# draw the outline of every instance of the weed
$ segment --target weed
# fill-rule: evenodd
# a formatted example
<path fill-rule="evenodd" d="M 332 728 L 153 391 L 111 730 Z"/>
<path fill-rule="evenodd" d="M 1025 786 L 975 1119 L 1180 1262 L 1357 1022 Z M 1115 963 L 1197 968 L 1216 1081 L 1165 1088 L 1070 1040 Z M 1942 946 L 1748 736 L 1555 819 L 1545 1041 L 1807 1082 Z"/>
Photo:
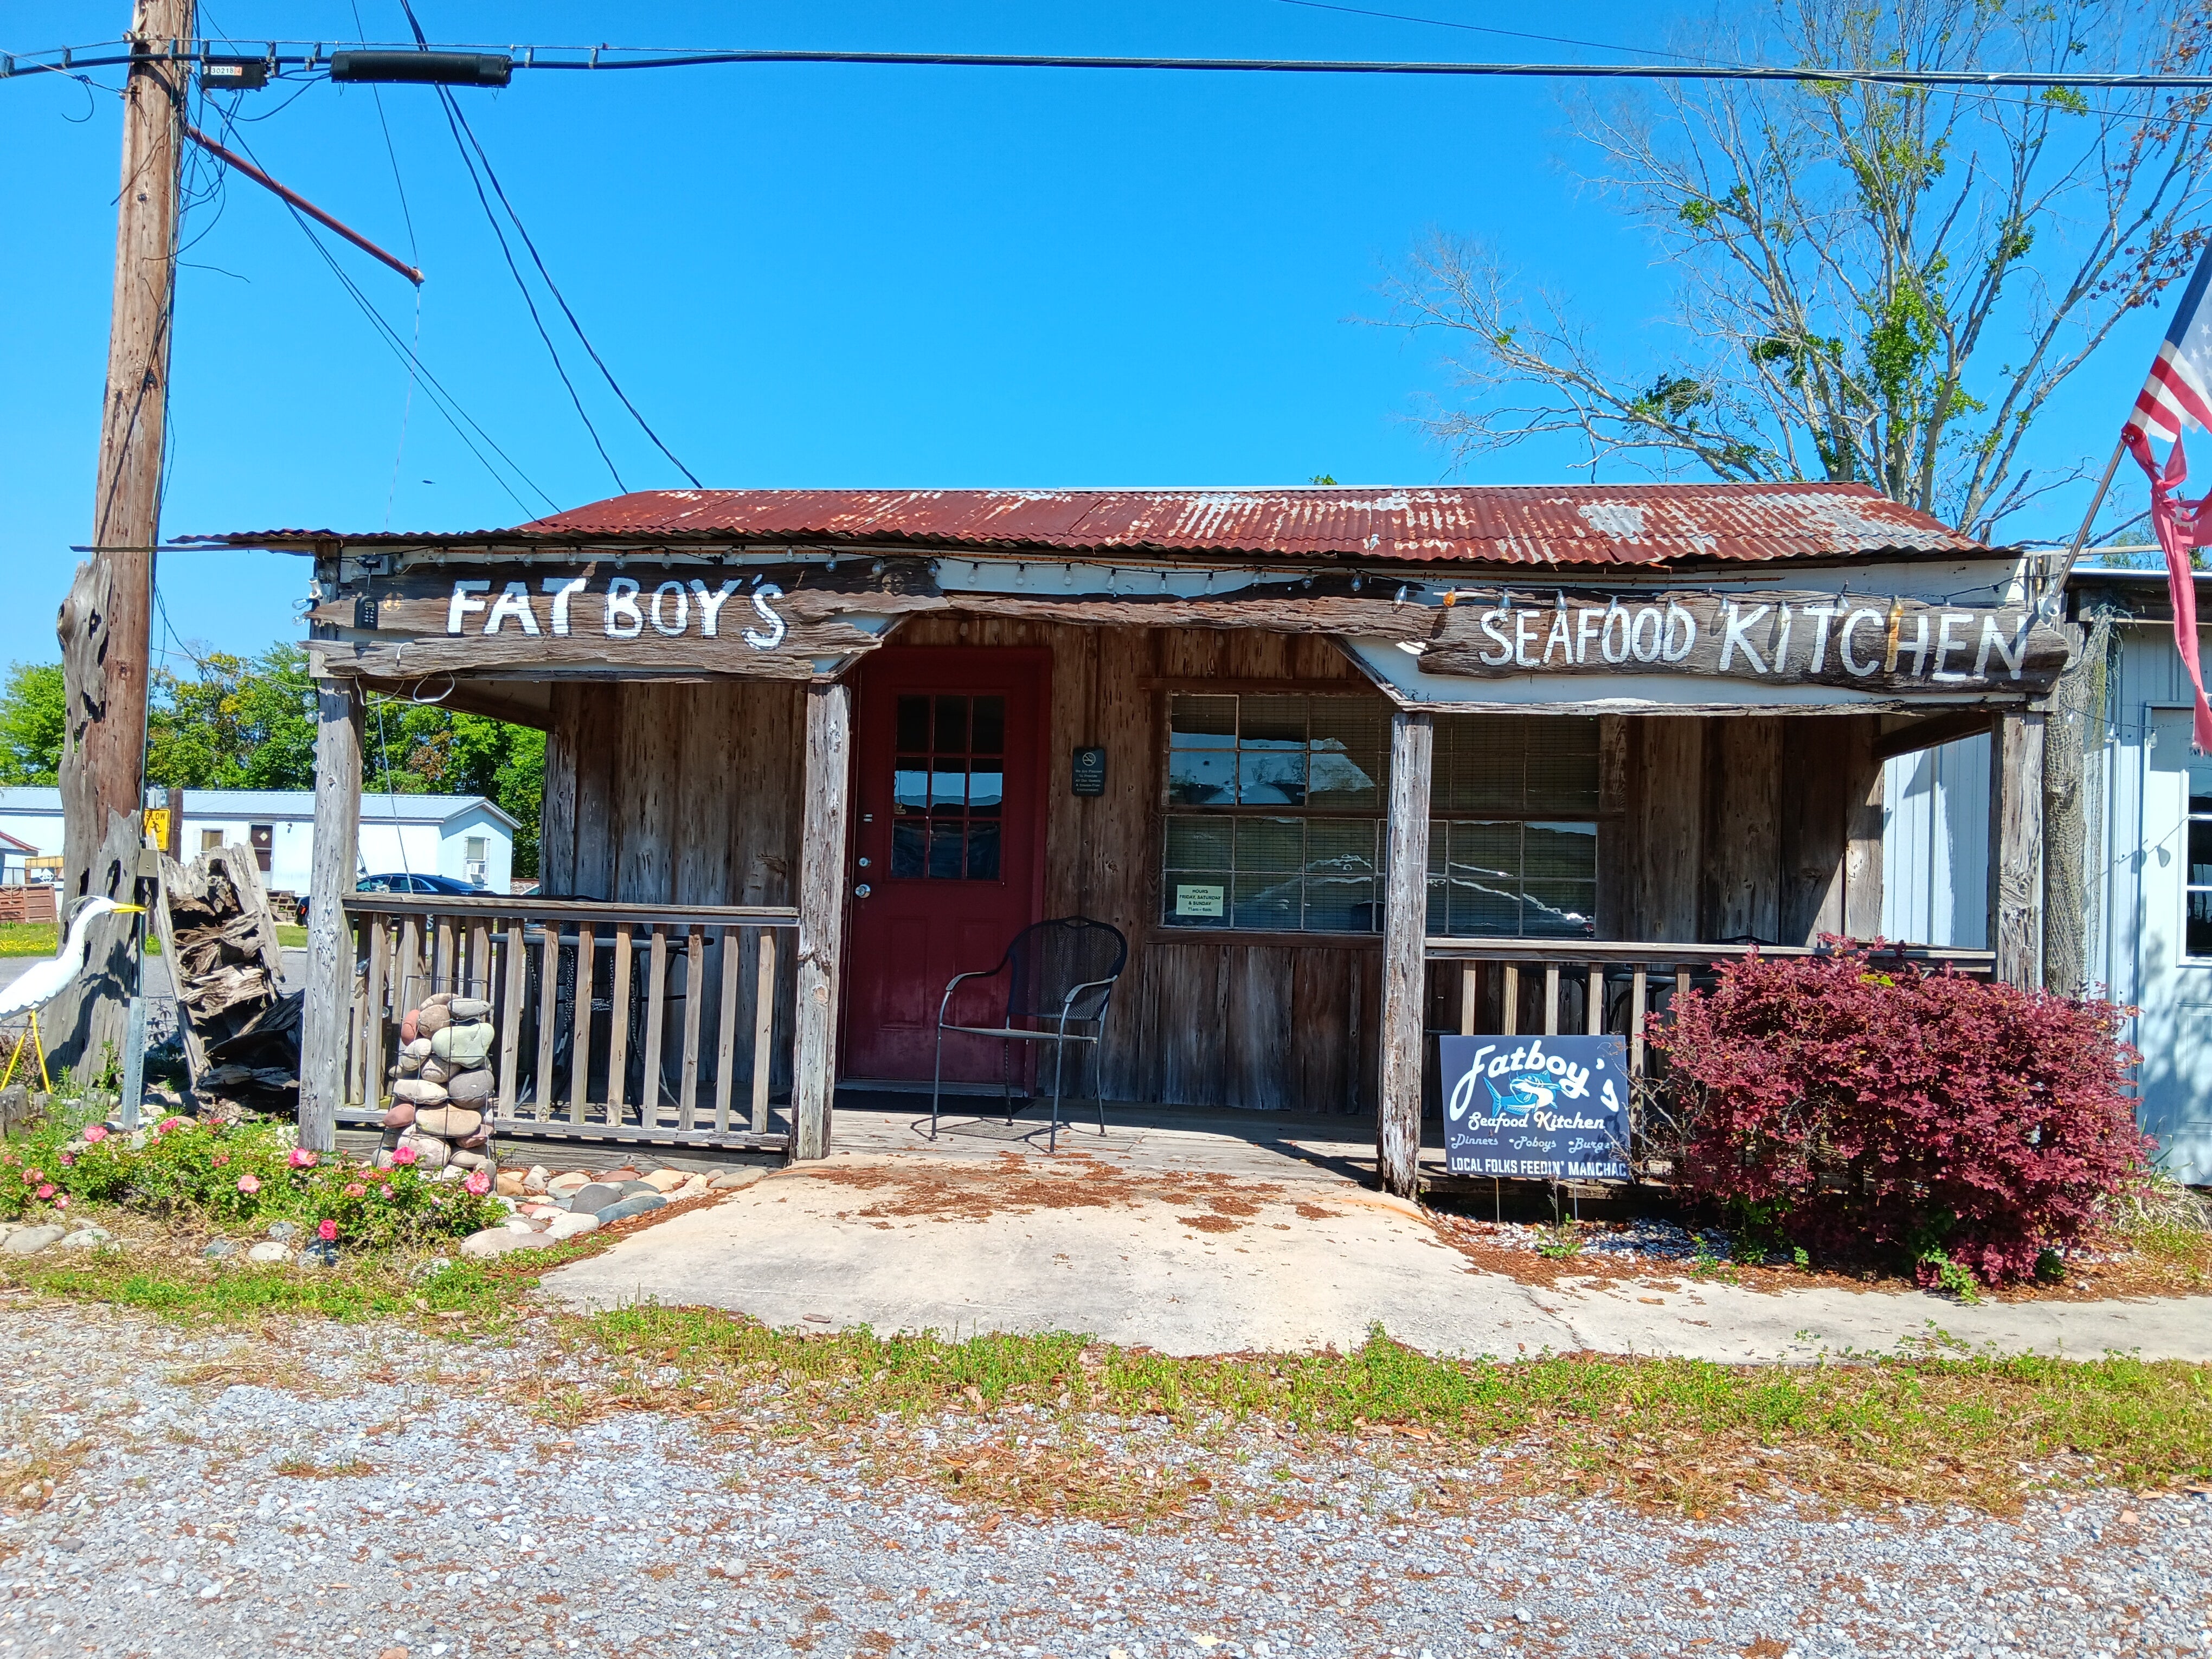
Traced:
<path fill-rule="evenodd" d="M 295 1478 L 315 1480 L 349 1478 L 364 1478 L 375 1473 L 374 1467 L 356 1455 L 344 1462 L 325 1465 L 299 1458 L 289 1458 L 276 1465 L 274 1471 L 276 1474 Z"/>
<path fill-rule="evenodd" d="M 1921 1275 L 1932 1287 L 1956 1296 L 1961 1303 L 1976 1304 L 1981 1301 L 1980 1285 L 1971 1270 L 1957 1262 L 1940 1249 L 1928 1249 L 1917 1257 Z"/>
<path fill-rule="evenodd" d="M 1578 1230 L 1571 1224 L 1559 1223 L 1544 1230 L 1537 1246 L 1538 1253 L 1547 1259 L 1559 1260 L 1571 1258 L 1580 1254 L 1583 1247 L 1583 1240 Z"/>

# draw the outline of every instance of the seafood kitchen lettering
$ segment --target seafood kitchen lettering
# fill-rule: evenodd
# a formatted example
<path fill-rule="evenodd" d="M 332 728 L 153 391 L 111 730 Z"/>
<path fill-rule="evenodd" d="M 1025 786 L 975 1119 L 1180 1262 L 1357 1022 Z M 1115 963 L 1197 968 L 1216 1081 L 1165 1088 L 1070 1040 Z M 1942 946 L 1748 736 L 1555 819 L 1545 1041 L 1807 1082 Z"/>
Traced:
<path fill-rule="evenodd" d="M 697 578 L 665 580 L 651 588 L 627 575 L 614 575 L 596 589 L 588 576 L 540 577 L 535 594 L 526 580 L 507 580 L 495 596 L 490 579 L 455 580 L 446 610 L 446 635 L 495 637 L 507 631 L 519 635 L 567 637 L 574 633 L 579 611 L 595 612 L 599 628 L 609 640 L 634 640 L 647 636 L 721 638 L 726 607 L 738 601 L 728 621 L 747 624 L 734 629 L 736 637 L 756 651 L 772 651 L 783 642 L 789 627 L 772 603 L 784 595 L 781 586 L 755 576 L 750 583 L 734 577 L 714 585 Z"/>

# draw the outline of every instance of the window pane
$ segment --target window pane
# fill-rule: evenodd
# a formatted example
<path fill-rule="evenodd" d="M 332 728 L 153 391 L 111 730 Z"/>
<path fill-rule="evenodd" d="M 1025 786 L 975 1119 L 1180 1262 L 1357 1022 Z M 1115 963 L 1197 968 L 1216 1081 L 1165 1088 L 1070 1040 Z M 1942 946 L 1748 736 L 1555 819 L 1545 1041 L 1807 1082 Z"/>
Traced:
<path fill-rule="evenodd" d="M 2193 957 L 2212 957 L 2212 891 L 2191 890 L 2187 896 L 2185 955 Z"/>
<path fill-rule="evenodd" d="M 1376 833 L 1373 820 L 1320 820 L 1307 822 L 1306 857 L 1309 872 L 1326 872 L 1340 875 L 1369 877 L 1376 873 Z"/>
<path fill-rule="evenodd" d="M 1522 928 L 1529 936 L 1564 936 L 1589 938 L 1595 935 L 1595 883 L 1531 882 L 1528 884 L 1522 908 Z"/>
<path fill-rule="evenodd" d="M 2192 758 L 2188 764 L 2189 811 L 2194 814 L 2212 814 L 2212 758 Z"/>
<path fill-rule="evenodd" d="M 997 760 L 980 760 L 972 763 L 968 780 L 968 811 L 972 815 L 997 816 L 1002 809 L 1004 788 L 1003 763 Z"/>
<path fill-rule="evenodd" d="M 997 880 L 1000 875 L 1000 826 L 995 820 L 973 820 L 967 825 L 967 878 L 973 880 Z"/>
<path fill-rule="evenodd" d="M 995 755 L 1004 751 L 1005 700 L 1000 696 L 983 696 L 974 699 L 970 747 L 974 753 Z"/>
<path fill-rule="evenodd" d="M 1310 702 L 1309 804 L 1317 806 L 1343 808 L 1373 808 L 1380 805 L 1387 753 L 1387 730 L 1382 709 L 1366 698 L 1315 697 Z"/>
<path fill-rule="evenodd" d="M 1598 729 L 1595 719 L 1572 717 L 1529 717 L 1525 722 L 1527 731 L 1525 810 L 1534 812 L 1579 813 L 1595 811 L 1598 805 Z"/>
<path fill-rule="evenodd" d="M 1232 867 L 1233 819 L 1224 817 L 1170 817 L 1165 820 L 1166 866 L 1170 870 L 1226 870 Z"/>
<path fill-rule="evenodd" d="M 1435 757 L 1432 767 L 1433 805 L 1439 811 L 1452 813 L 1519 811 L 1523 799 L 1524 716 L 1444 715 L 1435 720 Z"/>
<path fill-rule="evenodd" d="M 2188 824 L 2188 870 L 2186 885 L 2212 887 L 2212 822 L 2193 821 Z"/>
<path fill-rule="evenodd" d="M 1307 699 L 1304 697 L 1258 696 L 1239 698 L 1238 735 L 1242 746 L 1293 747 L 1303 750 L 1307 742 Z"/>
<path fill-rule="evenodd" d="M 1380 931 L 1375 901 L 1375 882 L 1370 878 L 1354 878 L 1327 875 L 1310 877 L 1307 885 L 1305 928 L 1310 932 L 1364 933 Z"/>
<path fill-rule="evenodd" d="M 968 714 L 969 701 L 965 696 L 939 696 L 935 700 L 934 737 L 933 746 L 939 754 L 962 754 L 968 749 Z"/>
<path fill-rule="evenodd" d="M 940 761 L 940 768 L 931 774 L 931 809 L 935 815 L 957 814 L 963 811 L 965 800 L 966 774 L 963 771 L 944 769 Z"/>
<path fill-rule="evenodd" d="M 898 758 L 894 776 L 894 815 L 919 814 L 926 812 L 928 805 L 929 775 L 926 757 L 907 756 Z"/>
<path fill-rule="evenodd" d="M 1171 874 L 1166 884 L 1164 921 L 1167 926 L 1221 928 L 1231 925 L 1228 896 L 1230 877 L 1225 872 L 1204 875 L 1191 873 Z"/>
<path fill-rule="evenodd" d="M 933 878 L 957 879 L 963 875 L 965 862 L 963 827 L 957 820 L 948 821 L 939 820 L 931 823 L 927 875 Z"/>
<path fill-rule="evenodd" d="M 1232 696 L 1176 696 L 1170 699 L 1170 714 L 1171 747 L 1234 747 L 1236 735 L 1237 699 Z"/>
<path fill-rule="evenodd" d="M 1169 799 L 1173 804 L 1190 805 L 1229 803 L 1234 800 L 1236 777 L 1236 754 L 1231 750 L 1171 750 L 1169 758 Z"/>
<path fill-rule="evenodd" d="M 1239 872 L 1297 873 L 1304 863 L 1304 824 L 1303 820 L 1278 818 L 1240 818 L 1236 821 L 1236 866 Z"/>
<path fill-rule="evenodd" d="M 894 822 L 892 828 L 891 875 L 899 878 L 921 878 L 926 872 L 926 826 L 920 819 Z"/>
<path fill-rule="evenodd" d="M 1302 746 L 1295 750 L 1255 750 L 1249 743 L 1242 746 L 1238 757 L 1240 772 L 1238 799 L 1245 805 L 1304 805 L 1305 801 L 1305 753 Z"/>
<path fill-rule="evenodd" d="M 1593 823 L 1530 823 L 1525 829 L 1522 874 L 1528 880 L 1567 878 L 1594 881 L 1596 866 L 1596 826 Z"/>
<path fill-rule="evenodd" d="M 1300 882 L 1296 874 L 1239 873 L 1235 879 L 1233 925 L 1236 928 L 1279 931 L 1297 931 L 1301 922 Z"/>
<path fill-rule="evenodd" d="M 927 697 L 917 696 L 901 696 L 896 702 L 896 747 L 902 750 L 927 750 L 929 746 L 929 702 Z"/>

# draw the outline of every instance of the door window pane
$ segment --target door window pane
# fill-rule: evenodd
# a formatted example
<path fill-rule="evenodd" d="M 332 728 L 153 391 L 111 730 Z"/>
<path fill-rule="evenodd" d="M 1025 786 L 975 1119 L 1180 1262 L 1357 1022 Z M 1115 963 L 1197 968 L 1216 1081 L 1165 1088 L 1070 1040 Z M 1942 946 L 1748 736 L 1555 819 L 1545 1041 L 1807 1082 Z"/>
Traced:
<path fill-rule="evenodd" d="M 998 880 L 1001 876 L 1001 834 L 999 820 L 1005 809 L 1006 698 L 1001 696 L 901 696 L 894 707 L 894 734 L 899 749 L 892 779 L 891 877 L 908 879 Z"/>
<path fill-rule="evenodd" d="M 896 708 L 895 739 L 896 748 L 902 751 L 927 750 L 930 744 L 929 699 L 917 696 L 902 696 L 897 700 Z"/>
<path fill-rule="evenodd" d="M 1005 699 L 1000 696 L 981 696 L 974 699 L 970 746 L 973 752 L 981 755 L 996 755 L 1004 750 Z"/>

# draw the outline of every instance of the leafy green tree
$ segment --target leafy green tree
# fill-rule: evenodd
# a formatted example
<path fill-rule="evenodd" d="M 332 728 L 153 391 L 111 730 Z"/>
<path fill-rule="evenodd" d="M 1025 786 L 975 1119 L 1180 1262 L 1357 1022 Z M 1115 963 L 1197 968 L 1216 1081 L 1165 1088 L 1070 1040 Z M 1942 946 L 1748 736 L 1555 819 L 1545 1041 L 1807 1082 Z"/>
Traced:
<path fill-rule="evenodd" d="M 1591 185 L 1644 230 L 1675 293 L 1658 318 L 1593 318 L 1562 293 L 1528 290 L 1492 248 L 1441 235 L 1426 244 L 1391 287 L 1399 324 L 1449 341 L 1447 363 L 1465 396 L 1427 423 L 1462 459 L 1542 434 L 1565 434 L 1598 464 L 1618 459 L 1665 476 L 1691 471 L 1731 481 L 1857 480 L 1986 538 L 2004 518 L 2082 476 L 2084 465 L 2034 472 L 2022 448 L 2059 388 L 2129 316 L 2189 274 L 2203 246 L 2212 194 L 2212 95 L 2198 89 L 1934 88 L 1852 78 L 1891 69 L 2212 71 L 2212 16 L 2202 0 L 2074 0 L 2016 7 L 1986 0 L 1775 0 L 1740 5 L 1682 51 L 1702 60 L 1836 69 L 1838 78 L 1798 82 L 1680 82 L 1571 112 Z M 2083 429 L 2102 459 L 2122 412 Z"/>
<path fill-rule="evenodd" d="M 372 695 L 367 709 L 365 769 L 367 787 L 404 793 L 481 794 L 491 799 L 518 821 L 513 869 L 521 878 L 538 874 L 539 822 L 544 782 L 544 732 L 432 704 Z"/>
<path fill-rule="evenodd" d="M 66 702 L 63 668 L 59 664 L 12 664 L 3 690 L 0 691 L 0 785 L 55 785 L 64 736 Z"/>
<path fill-rule="evenodd" d="M 209 653 L 195 659 L 196 675 L 189 678 L 166 669 L 156 672 L 149 716 L 148 782 L 156 787 L 297 789 L 313 787 L 316 698 L 302 649 L 280 643 L 252 659 L 225 653 Z"/>

